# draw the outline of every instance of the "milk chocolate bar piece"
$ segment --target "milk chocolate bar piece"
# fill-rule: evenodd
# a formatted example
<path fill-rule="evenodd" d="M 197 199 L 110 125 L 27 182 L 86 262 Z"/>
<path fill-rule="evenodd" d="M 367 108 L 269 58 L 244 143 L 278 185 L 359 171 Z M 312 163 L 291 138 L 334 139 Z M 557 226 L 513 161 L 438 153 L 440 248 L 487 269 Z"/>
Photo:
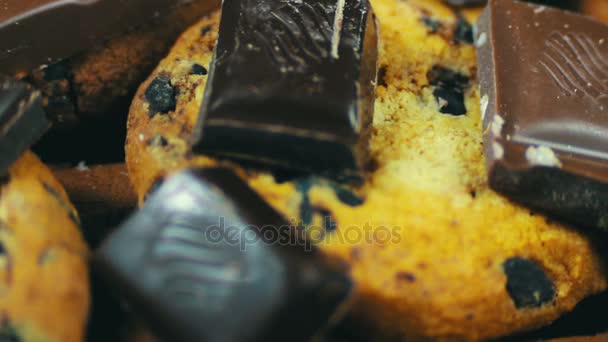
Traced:
<path fill-rule="evenodd" d="M 608 230 L 608 26 L 587 17 L 555 9 L 509 0 L 491 0 L 477 25 L 478 74 L 481 88 L 481 109 L 483 118 L 485 153 L 490 187 L 515 200 L 576 224 Z"/>
<path fill-rule="evenodd" d="M 351 290 L 351 283 L 340 265 L 330 263 L 292 229 L 284 219 L 229 169 L 209 169 L 187 170 L 168 179 L 152 194 L 141 211 L 137 213 L 103 244 L 97 255 L 98 266 L 109 283 L 125 296 L 129 303 L 165 341 L 308 341 L 325 327 L 343 311 Z"/>
<path fill-rule="evenodd" d="M 5 77 L 0 77 L 0 176 L 5 174 L 10 166 L 35 142 L 40 138 L 49 127 L 50 123 L 48 121 L 43 110 L 40 98 L 40 93 L 31 89 L 27 84 Z"/>
<path fill-rule="evenodd" d="M 284 168 L 330 174 L 356 179 L 360 176 L 368 145 L 368 135 L 372 120 L 377 68 L 377 51 L 378 37 L 375 18 L 368 0 L 290 0 L 286 1 L 264 0 L 234 0 L 224 2 L 218 42 L 215 50 L 200 116 L 195 133 L 195 151 Z"/>
<path fill-rule="evenodd" d="M 51 64 L 101 42 L 111 37 L 117 36 L 141 24 L 170 13 L 173 8 L 188 1 L 161 0 L 4 0 L 0 5 L 0 72 L 12 74 L 18 71 L 28 71 L 40 65 Z"/>

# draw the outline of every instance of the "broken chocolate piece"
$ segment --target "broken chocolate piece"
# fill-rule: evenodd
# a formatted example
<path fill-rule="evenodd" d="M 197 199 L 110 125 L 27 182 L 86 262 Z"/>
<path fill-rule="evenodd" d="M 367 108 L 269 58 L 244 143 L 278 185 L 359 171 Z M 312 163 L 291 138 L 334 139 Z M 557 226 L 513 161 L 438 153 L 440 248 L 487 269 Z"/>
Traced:
<path fill-rule="evenodd" d="M 576 224 L 608 230 L 608 83 L 608 26 L 590 18 L 559 10 L 510 0 L 492 1 L 478 22 L 476 41 L 478 49 L 478 71 L 481 89 L 481 110 L 483 118 L 485 153 L 490 187 L 515 200 Z"/>
<path fill-rule="evenodd" d="M 176 106 L 176 93 L 175 89 L 171 83 L 170 77 L 166 75 L 162 75 L 152 80 L 145 92 L 145 97 L 149 104 L 149 113 L 150 117 L 154 117 L 157 113 L 165 114 L 175 110 Z"/>
<path fill-rule="evenodd" d="M 104 0 L 4 0 L 0 8 L 0 71 L 11 74 L 31 70 L 40 65 L 51 64 L 80 51 L 126 32 L 144 23 L 158 19 L 172 13 L 175 8 L 186 4 L 191 1 L 159 0 L 134 0 L 126 1 Z"/>
<path fill-rule="evenodd" d="M 40 98 L 40 93 L 33 90 L 25 83 L 8 78 L 0 77 L 0 175 L 5 174 L 10 166 L 34 143 L 40 138 L 49 127 L 50 124 L 47 119 L 43 110 Z"/>
<path fill-rule="evenodd" d="M 97 254 L 98 265 L 109 283 L 114 286 L 156 331 L 160 337 L 169 341 L 309 341 L 337 317 L 349 297 L 352 286 L 342 267 L 322 257 L 314 247 L 305 243 L 302 237 L 273 209 L 230 170 L 218 168 L 184 171 L 171 177 L 150 197 L 141 211 L 137 213 L 106 241 Z"/>
<path fill-rule="evenodd" d="M 464 94 L 469 85 L 469 77 L 444 67 L 436 65 L 429 71 L 427 76 L 430 85 L 434 86 L 433 94 L 439 106 L 440 113 L 449 114 L 456 116 L 465 115 L 467 112 L 464 101 Z"/>
<path fill-rule="evenodd" d="M 506 287 L 508 292 L 517 308 L 535 308 L 551 302 L 555 296 L 555 290 L 551 281 L 537 263 L 525 258 L 515 257 L 507 260 L 503 263 L 503 270 L 507 278 L 507 282 Z"/>
<path fill-rule="evenodd" d="M 375 18 L 368 0 L 343 1 L 337 0 L 312 1 L 236 0 L 223 3 L 219 37 L 212 62 L 200 116 L 194 135 L 194 151 L 201 152 L 283 168 L 320 173 L 349 180 L 360 180 L 368 144 L 367 139 L 372 120 L 377 68 L 377 49 L 378 39 Z"/>

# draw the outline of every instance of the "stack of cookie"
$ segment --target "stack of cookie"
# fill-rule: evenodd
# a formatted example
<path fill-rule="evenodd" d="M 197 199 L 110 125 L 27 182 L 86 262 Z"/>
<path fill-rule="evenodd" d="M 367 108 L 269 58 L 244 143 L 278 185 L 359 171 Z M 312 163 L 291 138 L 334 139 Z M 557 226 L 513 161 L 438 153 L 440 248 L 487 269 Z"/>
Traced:
<path fill-rule="evenodd" d="M 336 340 L 484 340 L 514 336 L 551 324 L 586 298 L 608 289 L 603 245 L 608 224 L 606 198 L 604 96 L 608 26 L 573 11 L 585 12 L 606 20 L 604 1 L 539 1 L 365 0 L 241 0 L 211 1 L 133 1 L 128 4 L 108 0 L 27 2 L 11 0 L 0 11 L 0 71 L 10 76 L 0 83 L 0 176 L 0 220 L 6 283 L 0 341 L 83 341 L 89 317 L 87 340 L 136 340 L 141 325 L 159 340 L 179 341 Z M 567 329 L 568 316 L 551 329 L 526 336 L 531 338 L 595 333 L 608 330 L 608 322 L 593 321 L 594 330 Z M 81 215 L 83 224 L 58 181 L 28 149 L 32 146 L 64 184 Z M 93 271 L 94 308 L 89 315 L 89 260 Z M 61 24 L 61 39 L 44 31 Z M 98 251 L 89 259 L 89 247 Z"/>

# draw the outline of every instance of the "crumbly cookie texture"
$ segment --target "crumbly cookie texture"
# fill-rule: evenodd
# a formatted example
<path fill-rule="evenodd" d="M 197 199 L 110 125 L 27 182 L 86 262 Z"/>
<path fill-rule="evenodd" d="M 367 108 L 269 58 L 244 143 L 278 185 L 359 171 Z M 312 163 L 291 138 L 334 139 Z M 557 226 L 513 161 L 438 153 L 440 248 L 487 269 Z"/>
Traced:
<path fill-rule="evenodd" d="M 10 168 L 8 175 L 0 178 L 0 341 L 83 341 L 90 303 L 89 292 L 88 249 L 80 233 L 78 216 L 62 187 L 47 168 L 29 151 Z"/>
<path fill-rule="evenodd" d="M 556 223 L 525 208 L 516 205 L 488 189 L 482 153 L 482 136 L 479 92 L 475 76 L 476 63 L 470 23 L 479 14 L 478 8 L 458 13 L 437 1 L 425 0 L 371 0 L 381 25 L 380 68 L 371 149 L 375 162 L 363 186 L 352 188 L 313 177 L 283 179 L 270 174 L 233 167 L 276 208 L 295 222 L 304 222 L 325 254 L 348 263 L 358 288 L 352 315 L 379 331 L 379 336 L 410 340 L 478 340 L 501 336 L 545 325 L 572 308 L 582 299 L 608 287 L 600 259 L 592 244 L 592 238 L 579 230 Z M 202 98 L 219 19 L 218 13 L 198 23 L 183 34 L 169 54 L 140 88 L 131 107 L 126 148 L 129 172 L 141 203 L 166 174 L 188 166 L 205 166 L 231 163 L 191 154 L 189 141 Z"/>

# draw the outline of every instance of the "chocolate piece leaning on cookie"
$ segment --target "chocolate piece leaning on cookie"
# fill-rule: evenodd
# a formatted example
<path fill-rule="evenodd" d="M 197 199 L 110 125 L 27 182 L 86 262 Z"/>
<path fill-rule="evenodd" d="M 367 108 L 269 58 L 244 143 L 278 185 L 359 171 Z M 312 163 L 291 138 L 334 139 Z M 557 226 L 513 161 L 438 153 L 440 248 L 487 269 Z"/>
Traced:
<path fill-rule="evenodd" d="M 584 227 L 595 227 L 608 232 L 608 88 L 604 81 L 608 76 L 606 60 L 608 56 L 608 26 L 593 19 L 565 11 L 526 4 L 510 0 L 492 0 L 478 23 L 479 76 L 481 87 L 482 116 L 484 120 L 485 153 L 490 186 L 515 200 Z"/>
<path fill-rule="evenodd" d="M 350 297 L 352 283 L 340 266 L 330 262 L 319 254 L 316 248 L 307 243 L 304 235 L 286 221 L 229 169 L 214 168 L 183 171 L 168 178 L 139 211 L 103 243 L 97 258 L 100 271 L 117 292 L 124 295 L 131 305 L 161 337 L 169 341 L 309 341 L 344 313 Z"/>
<path fill-rule="evenodd" d="M 331 177 L 361 182 L 369 147 L 370 128 L 373 118 L 377 64 L 378 36 L 375 17 L 369 1 L 323 1 L 309 0 L 294 2 L 236 0 L 223 3 L 218 39 L 211 65 L 199 120 L 194 131 L 194 151 L 279 168 L 323 174 Z M 161 106 L 167 112 L 175 109 L 173 104 Z"/>

